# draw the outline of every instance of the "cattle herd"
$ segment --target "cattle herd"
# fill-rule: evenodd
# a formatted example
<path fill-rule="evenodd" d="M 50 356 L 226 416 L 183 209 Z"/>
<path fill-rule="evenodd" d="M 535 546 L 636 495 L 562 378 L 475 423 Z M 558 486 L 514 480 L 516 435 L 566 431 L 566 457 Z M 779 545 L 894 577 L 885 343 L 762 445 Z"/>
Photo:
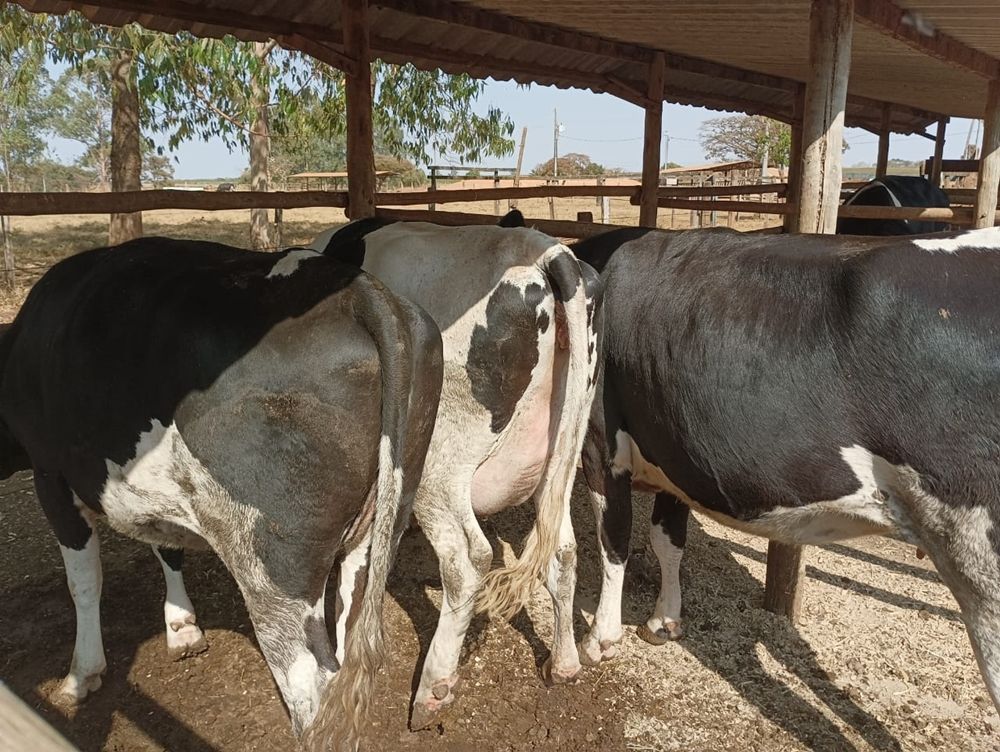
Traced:
<path fill-rule="evenodd" d="M 461 648 L 475 609 L 512 618 L 541 580 L 553 599 L 553 646 L 542 676 L 552 685 L 575 680 L 582 666 L 612 659 L 622 638 L 622 593 L 632 525 L 631 490 L 655 492 L 650 542 L 661 567 L 660 597 L 638 634 L 653 645 L 682 636 L 680 566 L 690 508 L 731 526 L 787 543 L 814 544 L 867 534 L 892 535 L 926 550 L 958 603 L 988 690 L 1000 698 L 1000 229 L 893 238 L 746 234 L 725 230 L 614 230 L 568 247 L 531 228 L 514 211 L 497 226 L 452 227 L 368 219 L 322 234 L 311 247 L 260 254 L 211 243 L 150 238 L 80 253 L 57 264 L 35 285 L 13 323 L 0 329 L 0 479 L 31 468 L 39 501 L 59 543 L 77 618 L 72 665 L 58 692 L 73 703 L 100 688 L 105 663 L 99 608 L 102 581 L 96 518 L 152 546 L 166 576 L 165 625 L 168 651 L 182 657 L 207 647 L 182 579 L 183 549 L 210 546 L 234 576 L 296 733 L 308 749 L 354 749 L 365 737 L 366 715 L 382 653 L 382 599 L 398 542 L 412 515 L 438 556 L 443 590 L 439 620 L 412 703 L 410 728 L 429 726 L 455 698 Z M 577 644 L 573 624 L 577 547 L 568 507 L 577 466 L 581 464 L 595 512 L 603 573 L 600 601 L 588 633 Z M 489 572 L 494 553 L 478 519 L 531 499 L 536 519 L 515 564 Z M 335 624 L 327 628 L 325 594 L 332 571 Z"/>

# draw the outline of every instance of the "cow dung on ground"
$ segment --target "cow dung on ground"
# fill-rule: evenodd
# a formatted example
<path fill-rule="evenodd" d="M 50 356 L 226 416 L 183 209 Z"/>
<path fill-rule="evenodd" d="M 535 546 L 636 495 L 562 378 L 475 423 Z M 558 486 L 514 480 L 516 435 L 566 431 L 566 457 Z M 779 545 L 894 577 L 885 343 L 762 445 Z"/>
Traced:
<path fill-rule="evenodd" d="M 550 641 L 549 597 L 540 586 L 531 605 L 509 625 L 475 620 L 462 660 L 460 697 L 437 728 L 410 734 L 405 720 L 421 652 L 434 632 L 440 595 L 434 554 L 417 529 L 405 535 L 386 604 L 390 657 L 381 674 L 366 749 L 513 750 L 983 750 L 995 747 L 1000 722 L 983 685 L 954 602 L 926 559 L 918 560 L 912 547 L 879 538 L 809 549 L 802 624 L 798 631 L 761 608 L 765 542 L 700 519 L 693 523 L 682 570 L 688 631 L 684 640 L 655 649 L 629 631 L 618 659 L 584 671 L 576 685 L 546 689 L 537 675 Z M 73 712 L 49 704 L 73 651 L 74 617 L 57 546 L 33 493 L 30 475 L 22 472 L 0 486 L 0 603 L 0 677 L 83 750 L 269 750 L 294 748 L 283 706 L 254 639 L 241 597 L 222 565 L 211 553 L 192 552 L 184 570 L 188 587 L 211 647 L 205 654 L 176 663 L 169 660 L 162 634 L 162 575 L 147 546 L 103 529 L 105 643 L 109 664 L 104 688 Z M 578 482 L 573 513 L 580 546 L 577 637 L 596 602 L 599 573 L 589 501 Z M 655 557 L 643 550 L 647 526 L 640 521 L 634 534 L 637 553 L 629 563 L 623 617 L 632 628 L 649 614 L 658 586 Z M 532 510 L 522 506 L 483 523 L 499 557 L 529 529 Z M 637 520 L 648 519 L 650 497 L 637 504 Z"/>

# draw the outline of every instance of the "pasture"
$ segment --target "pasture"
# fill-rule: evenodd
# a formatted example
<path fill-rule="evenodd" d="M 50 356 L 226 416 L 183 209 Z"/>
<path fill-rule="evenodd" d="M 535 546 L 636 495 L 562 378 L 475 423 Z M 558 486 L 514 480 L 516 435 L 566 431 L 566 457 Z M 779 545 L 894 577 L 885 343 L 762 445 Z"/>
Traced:
<path fill-rule="evenodd" d="M 435 627 L 440 596 L 436 559 L 419 530 L 411 529 L 403 541 L 386 603 L 389 658 L 380 676 L 373 723 L 365 741 L 368 749 L 850 750 L 984 750 L 993 746 L 1000 723 L 980 677 L 954 602 L 927 560 L 918 560 L 912 547 L 877 538 L 809 549 L 802 622 L 798 630 L 762 609 L 765 541 L 698 519 L 693 523 L 682 570 L 687 637 L 658 649 L 644 644 L 633 632 L 653 607 L 658 583 L 656 559 L 644 549 L 647 524 L 636 524 L 624 598 L 625 640 L 617 660 L 584 671 L 576 685 L 546 689 L 537 674 L 551 640 L 549 597 L 540 586 L 529 608 L 508 625 L 477 618 L 465 644 L 457 702 L 438 727 L 412 734 L 406 729 L 407 710 L 418 667 Z M 255 643 L 243 602 L 230 576 L 212 553 L 192 553 L 184 566 L 188 589 L 210 644 L 208 653 L 175 664 L 168 660 L 162 632 L 163 577 L 149 547 L 102 528 L 105 644 L 109 663 L 102 690 L 72 712 L 49 702 L 72 654 L 74 615 L 57 546 L 32 491 L 30 475 L 22 472 L 0 486 L 0 598 L 0 671 L 13 689 L 83 750 L 263 750 L 292 748 L 293 742 L 277 690 Z M 13 245 L 25 286 L 62 255 L 103 242 L 107 228 L 102 218 L 17 218 Z M 145 232 L 245 244 L 246 213 L 157 212 L 145 215 Z M 573 504 L 580 558 L 576 621 L 577 637 L 592 616 L 600 579 L 590 504 L 579 482 Z M 530 509 L 520 507 L 484 522 L 498 559 L 523 538 L 531 523 Z M 344 220 L 338 210 L 297 210 L 285 212 L 285 243 L 306 243 L 321 229 Z M 26 287 L 5 299 L 0 321 L 11 319 Z M 520 202 L 526 214 L 545 217 L 547 203 Z M 643 496 L 636 519 L 648 520 L 649 499 Z"/>

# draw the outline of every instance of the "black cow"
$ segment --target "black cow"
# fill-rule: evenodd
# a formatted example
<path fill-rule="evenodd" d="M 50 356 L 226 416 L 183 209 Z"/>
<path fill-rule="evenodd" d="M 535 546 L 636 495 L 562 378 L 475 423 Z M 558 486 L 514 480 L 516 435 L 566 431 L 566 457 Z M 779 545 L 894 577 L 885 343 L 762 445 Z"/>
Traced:
<path fill-rule="evenodd" d="M 843 205 L 898 207 L 933 207 L 948 208 L 950 204 L 948 196 L 928 179 L 917 176 L 888 175 L 870 182 L 859 188 L 845 201 Z M 931 221 L 841 218 L 837 224 L 837 234 L 877 236 L 925 234 L 949 230 L 949 224 Z"/>
<path fill-rule="evenodd" d="M 689 507 L 744 531 L 795 544 L 816 544 L 866 534 L 895 535 L 927 551 L 960 605 L 985 680 L 996 703 L 1000 686 L 1000 359 L 1000 229 L 923 239 L 861 239 L 815 236 L 760 236 L 722 230 L 684 232 L 620 231 L 582 241 L 572 248 L 579 258 L 601 271 L 604 282 L 604 369 L 583 454 L 584 471 L 595 501 L 604 566 L 603 591 L 593 626 L 581 644 L 581 661 L 595 663 L 613 655 L 621 635 L 621 589 L 631 530 L 630 487 L 656 491 L 651 538 L 663 580 L 654 613 L 639 632 L 656 645 L 680 635 L 679 571 Z"/>
<path fill-rule="evenodd" d="M 78 620 L 72 665 L 59 693 L 74 702 L 100 686 L 105 663 L 99 614 L 101 575 L 95 517 L 103 514 L 112 526 L 159 549 L 168 587 L 166 613 L 168 646 L 182 653 L 205 647 L 178 569 L 183 547 L 208 545 L 221 557 L 241 589 L 262 650 L 299 734 L 317 717 L 314 739 L 320 745 L 354 739 L 369 698 L 381 650 L 381 604 L 387 573 L 419 479 L 440 393 L 442 362 L 440 334 L 428 316 L 357 269 L 301 248 L 280 254 L 253 253 L 212 243 L 149 238 L 78 254 L 55 265 L 33 288 L 19 314 L 0 340 L 0 456 L 3 476 L 31 466 L 38 498 L 60 544 Z M 338 666 L 324 620 L 324 590 L 333 563 L 360 549 L 370 554 L 371 566 L 342 667 Z"/>

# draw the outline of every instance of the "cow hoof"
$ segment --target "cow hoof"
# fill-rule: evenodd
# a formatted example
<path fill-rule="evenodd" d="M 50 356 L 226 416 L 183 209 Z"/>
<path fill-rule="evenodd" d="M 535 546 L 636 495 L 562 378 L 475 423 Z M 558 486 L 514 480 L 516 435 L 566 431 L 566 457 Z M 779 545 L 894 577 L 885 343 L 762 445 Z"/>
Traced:
<path fill-rule="evenodd" d="M 202 631 L 194 623 L 185 623 L 174 631 L 173 624 L 167 632 L 168 653 L 171 660 L 177 661 L 205 652 L 209 647 Z"/>
<path fill-rule="evenodd" d="M 654 632 L 645 624 L 641 624 L 637 629 L 637 633 L 640 638 L 651 645 L 658 646 L 662 646 L 668 642 L 677 640 L 683 637 L 683 628 L 680 622 L 669 622 Z"/>
<path fill-rule="evenodd" d="M 101 688 L 103 671 L 91 675 L 82 677 L 71 674 L 65 678 L 54 695 L 53 699 L 56 704 L 66 707 L 73 707 L 81 703 L 91 693 Z"/>
<path fill-rule="evenodd" d="M 577 667 L 570 671 L 553 670 L 552 665 L 552 659 L 550 655 L 543 664 L 541 668 L 541 676 L 546 686 L 553 687 L 559 685 L 572 684 L 577 682 L 580 669 Z"/>
<path fill-rule="evenodd" d="M 618 644 L 621 640 L 621 636 L 616 640 L 606 640 L 596 641 L 588 636 L 578 644 L 578 653 L 581 664 L 592 667 L 598 665 L 603 661 L 612 659 L 616 657 L 618 652 Z"/>
<path fill-rule="evenodd" d="M 454 700 L 454 695 L 449 693 L 444 699 L 433 697 L 424 702 L 415 702 L 411 710 L 410 725 L 410 731 L 418 731 L 434 725 L 438 722 L 443 712 Z"/>

